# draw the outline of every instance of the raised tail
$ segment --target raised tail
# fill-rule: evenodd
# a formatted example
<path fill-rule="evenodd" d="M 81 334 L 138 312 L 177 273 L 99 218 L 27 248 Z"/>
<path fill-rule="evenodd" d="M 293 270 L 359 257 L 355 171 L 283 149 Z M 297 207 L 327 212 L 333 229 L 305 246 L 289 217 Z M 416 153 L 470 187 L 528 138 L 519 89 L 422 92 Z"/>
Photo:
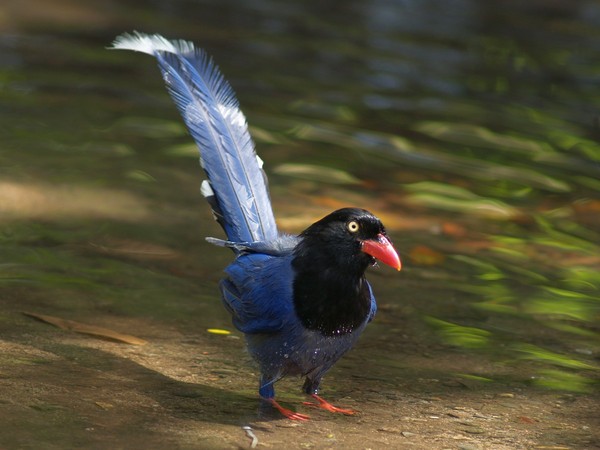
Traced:
<path fill-rule="evenodd" d="M 196 49 L 190 41 L 170 41 L 159 35 L 148 35 L 135 32 L 117 37 L 111 48 L 138 51 L 155 56 L 169 92 L 200 151 L 200 162 L 208 177 L 208 181 L 203 183 L 202 192 L 212 206 L 215 216 L 224 229 L 229 240 L 235 242 L 249 242 L 270 240 L 276 238 L 278 234 L 269 196 L 266 176 L 262 169 L 262 163 L 256 154 L 246 121 L 233 91 L 209 56 L 202 49 Z"/>

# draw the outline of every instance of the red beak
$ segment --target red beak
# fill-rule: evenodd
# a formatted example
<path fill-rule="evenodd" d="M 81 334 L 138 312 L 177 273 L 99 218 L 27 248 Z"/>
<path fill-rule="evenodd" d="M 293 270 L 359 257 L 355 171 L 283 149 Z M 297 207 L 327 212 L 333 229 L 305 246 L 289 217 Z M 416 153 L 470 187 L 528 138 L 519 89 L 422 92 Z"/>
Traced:
<path fill-rule="evenodd" d="M 379 260 L 383 263 L 388 265 L 398 270 L 398 272 L 401 268 L 401 262 L 398 254 L 394 248 L 390 240 L 384 234 L 379 234 L 376 240 L 368 240 L 362 241 L 362 251 Z"/>

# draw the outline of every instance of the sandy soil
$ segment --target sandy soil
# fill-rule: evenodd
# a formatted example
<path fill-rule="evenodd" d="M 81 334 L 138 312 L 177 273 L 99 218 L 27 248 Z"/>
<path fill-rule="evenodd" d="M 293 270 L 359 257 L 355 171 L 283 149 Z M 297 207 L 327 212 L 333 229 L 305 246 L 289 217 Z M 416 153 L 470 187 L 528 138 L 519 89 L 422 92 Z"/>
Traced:
<path fill-rule="evenodd" d="M 29 288 L 6 291 L 2 297 L 0 356 L 0 449 L 64 449 L 68 448 L 111 449 L 154 448 L 225 449 L 251 448 L 254 435 L 256 448 L 329 449 L 429 448 L 434 449 L 585 449 L 600 448 L 599 395 L 575 395 L 539 390 L 519 383 L 499 385 L 458 378 L 452 375 L 459 367 L 487 364 L 473 356 L 437 346 L 431 348 L 412 342 L 389 343 L 385 349 L 396 353 L 390 362 L 374 360 L 372 348 L 382 343 L 368 337 L 325 378 L 323 395 L 335 403 L 361 411 L 355 416 L 335 415 L 301 405 L 300 380 L 285 380 L 278 385 L 282 403 L 312 416 L 305 424 L 282 419 L 259 406 L 255 391 L 255 375 L 239 336 L 210 335 L 193 320 L 164 323 L 154 320 L 115 316 L 108 312 L 72 314 L 68 318 L 145 338 L 149 344 L 138 346 L 122 344 L 62 330 L 23 315 L 20 311 L 42 305 Z M 433 379 L 431 368 L 447 375 Z M 43 313 L 53 313 L 47 306 Z"/>

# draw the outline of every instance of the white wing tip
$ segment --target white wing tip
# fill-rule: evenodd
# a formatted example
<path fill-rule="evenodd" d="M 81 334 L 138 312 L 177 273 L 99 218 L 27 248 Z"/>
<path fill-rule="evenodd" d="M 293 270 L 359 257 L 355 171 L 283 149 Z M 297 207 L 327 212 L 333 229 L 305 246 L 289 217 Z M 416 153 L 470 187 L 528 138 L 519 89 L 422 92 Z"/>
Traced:
<path fill-rule="evenodd" d="M 175 40 L 171 41 L 158 34 L 151 35 L 135 31 L 132 33 L 124 33 L 116 38 L 109 49 L 119 49 L 136 51 L 152 55 L 159 51 L 178 54 L 188 54 L 196 51 L 192 42 L 181 40 Z"/>
<path fill-rule="evenodd" d="M 215 195 L 211 185 L 209 181 L 207 180 L 203 180 L 201 184 L 201 194 L 206 198 L 211 197 Z"/>
<path fill-rule="evenodd" d="M 264 163 L 264 161 L 257 155 L 256 154 L 256 158 L 259 168 L 262 169 L 263 169 Z"/>

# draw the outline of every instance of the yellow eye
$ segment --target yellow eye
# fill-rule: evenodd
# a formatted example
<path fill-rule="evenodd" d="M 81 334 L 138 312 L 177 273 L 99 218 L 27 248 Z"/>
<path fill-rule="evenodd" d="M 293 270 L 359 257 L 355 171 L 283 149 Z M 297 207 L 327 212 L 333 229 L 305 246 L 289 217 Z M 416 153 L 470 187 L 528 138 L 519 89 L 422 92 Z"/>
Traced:
<path fill-rule="evenodd" d="M 352 233 L 356 233 L 359 229 L 359 225 L 358 222 L 354 221 L 350 221 L 347 225 L 348 230 Z"/>

